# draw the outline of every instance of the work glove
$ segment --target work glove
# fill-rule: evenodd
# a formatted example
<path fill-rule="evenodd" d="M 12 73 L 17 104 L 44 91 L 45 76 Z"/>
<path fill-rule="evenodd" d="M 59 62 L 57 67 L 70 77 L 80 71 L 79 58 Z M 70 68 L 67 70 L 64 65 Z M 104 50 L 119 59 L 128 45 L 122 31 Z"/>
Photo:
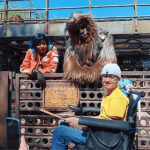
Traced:
<path fill-rule="evenodd" d="M 39 84 L 43 87 L 43 86 L 45 82 L 43 74 L 38 70 L 37 69 L 33 69 L 32 73 L 36 75 L 37 79 Z"/>

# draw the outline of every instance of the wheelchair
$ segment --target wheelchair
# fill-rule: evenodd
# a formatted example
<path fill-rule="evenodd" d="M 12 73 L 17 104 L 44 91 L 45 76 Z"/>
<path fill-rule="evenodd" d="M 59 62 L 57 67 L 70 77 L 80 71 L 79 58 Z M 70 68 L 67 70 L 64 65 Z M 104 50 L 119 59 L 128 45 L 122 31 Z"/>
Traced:
<path fill-rule="evenodd" d="M 88 126 L 88 133 L 86 137 L 87 141 L 85 145 L 77 144 L 75 146 L 72 150 L 133 150 L 135 149 L 134 142 L 136 133 L 138 130 L 136 127 L 136 119 L 137 109 L 137 105 L 139 101 L 142 96 L 142 93 L 137 91 L 131 90 L 128 91 L 128 92 L 130 96 L 129 99 L 129 106 L 127 116 L 127 121 L 106 120 L 101 119 L 97 119 L 85 117 L 79 117 L 79 121 L 78 124 L 80 125 L 84 125 Z M 73 110 L 74 110 L 76 114 L 80 113 L 91 112 L 99 112 L 100 114 L 100 108 L 88 107 L 79 108 L 81 107 L 68 106 Z M 136 98 L 132 95 L 137 95 Z"/>

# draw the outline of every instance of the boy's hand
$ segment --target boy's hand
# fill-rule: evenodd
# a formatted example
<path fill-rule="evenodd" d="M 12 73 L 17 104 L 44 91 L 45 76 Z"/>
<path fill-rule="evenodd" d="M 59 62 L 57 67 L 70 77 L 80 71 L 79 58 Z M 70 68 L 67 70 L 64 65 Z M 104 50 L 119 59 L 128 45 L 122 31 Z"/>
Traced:
<path fill-rule="evenodd" d="M 82 125 L 78 125 L 79 118 L 73 117 L 69 117 L 71 118 L 67 118 L 65 119 L 66 123 L 68 123 L 70 127 L 78 129 L 86 130 L 87 127 Z"/>
<path fill-rule="evenodd" d="M 130 89 L 135 87 L 131 84 L 128 84 L 126 87 L 126 89 Z"/>

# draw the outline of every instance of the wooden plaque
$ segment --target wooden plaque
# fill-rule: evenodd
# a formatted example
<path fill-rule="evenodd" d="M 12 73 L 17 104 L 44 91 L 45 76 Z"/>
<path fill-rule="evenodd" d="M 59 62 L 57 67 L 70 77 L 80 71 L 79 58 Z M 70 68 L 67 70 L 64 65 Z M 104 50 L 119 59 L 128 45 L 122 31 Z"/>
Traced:
<path fill-rule="evenodd" d="M 43 106 L 46 108 L 58 108 L 56 107 L 68 108 L 68 105 L 72 105 L 77 106 L 77 105 L 79 101 L 79 91 L 78 87 L 74 86 L 75 85 L 67 82 L 68 81 L 59 80 L 53 81 L 55 80 L 51 80 L 46 82 L 46 87 L 44 91 L 44 101 Z"/>

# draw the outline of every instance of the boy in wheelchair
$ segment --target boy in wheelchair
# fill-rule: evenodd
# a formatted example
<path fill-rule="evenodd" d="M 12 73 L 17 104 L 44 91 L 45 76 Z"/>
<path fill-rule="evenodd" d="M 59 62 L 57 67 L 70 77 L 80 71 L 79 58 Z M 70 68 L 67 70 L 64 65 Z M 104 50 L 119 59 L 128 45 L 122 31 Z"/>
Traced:
<path fill-rule="evenodd" d="M 51 150 L 65 150 L 69 142 L 75 143 L 79 143 L 75 146 L 74 150 L 77 149 L 84 150 L 84 149 L 88 150 L 111 149 L 128 149 L 129 138 L 129 130 L 132 131 L 136 130 L 135 125 L 131 126 L 130 125 L 135 123 L 132 119 L 135 111 L 131 112 L 129 115 L 133 116 L 127 118 L 128 113 L 128 108 L 132 106 L 129 105 L 129 99 L 123 94 L 119 88 L 119 82 L 121 78 L 121 71 L 118 65 L 110 63 L 110 64 L 105 65 L 101 73 L 102 79 L 103 89 L 104 89 L 102 102 L 101 103 L 101 110 L 100 115 L 93 118 L 81 117 L 77 118 L 77 117 L 66 118 L 65 121 L 68 126 L 64 125 L 57 126 L 54 130 L 53 135 L 51 147 Z M 134 109 L 135 109 L 138 101 L 134 104 L 133 110 Z M 135 137 L 131 134 L 132 139 Z M 131 120 L 128 123 L 127 120 Z M 87 131 L 88 128 L 88 133 Z"/>

